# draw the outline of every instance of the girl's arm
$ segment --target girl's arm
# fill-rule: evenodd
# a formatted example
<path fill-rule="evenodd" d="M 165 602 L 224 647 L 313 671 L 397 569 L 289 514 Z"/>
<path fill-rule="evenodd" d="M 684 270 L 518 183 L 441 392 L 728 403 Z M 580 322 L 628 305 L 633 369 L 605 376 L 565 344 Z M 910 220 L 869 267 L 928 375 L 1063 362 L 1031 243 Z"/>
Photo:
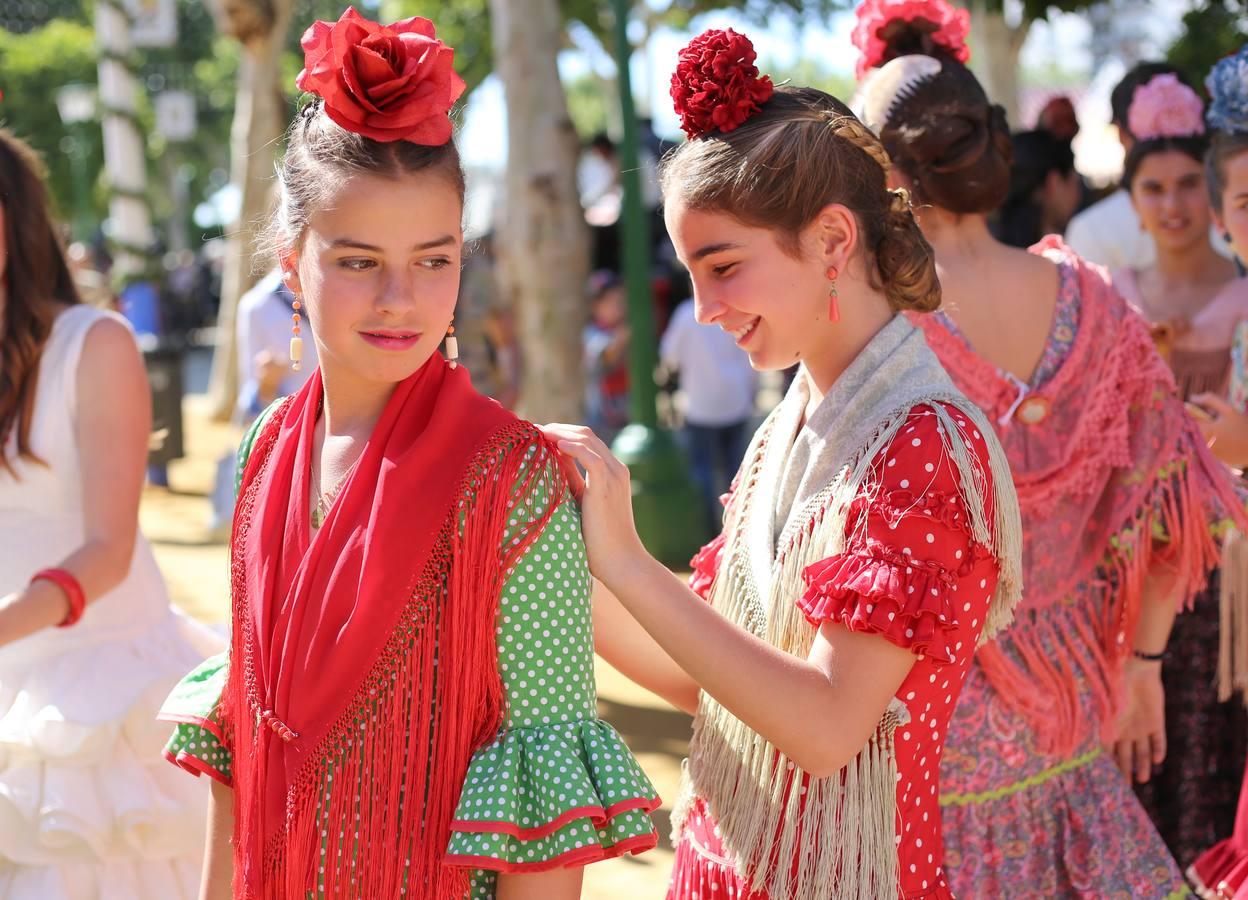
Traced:
<path fill-rule="evenodd" d="M 591 568 L 647 633 L 698 685 L 807 772 L 818 777 L 835 774 L 862 750 L 914 663 L 915 656 L 878 635 L 854 633 L 837 624 L 822 624 L 809 657 L 802 661 L 774 647 L 723 618 L 645 551 L 633 525 L 628 471 L 587 428 L 558 425 L 544 429 L 561 449 L 587 470 L 585 482 L 574 481 L 581 496 L 583 527 Z"/>
<path fill-rule="evenodd" d="M 1149 780 L 1153 766 L 1163 763 L 1167 753 L 1163 686 L 1161 677 L 1162 661 L 1139 659 L 1133 653 L 1125 663 L 1125 702 L 1117 724 L 1117 732 L 1111 748 L 1120 770 L 1130 779 L 1144 784 Z M 1179 605 L 1176 573 L 1164 563 L 1155 562 L 1145 576 L 1142 591 L 1140 612 L 1131 650 L 1150 655 L 1159 655 L 1165 650 Z"/>
<path fill-rule="evenodd" d="M 1192 402 L 1207 412 L 1208 416 L 1193 416 L 1211 451 L 1223 462 L 1235 468 L 1248 468 L 1248 416 L 1240 412 L 1219 394 L 1205 393 L 1193 397 Z"/>
<path fill-rule="evenodd" d="M 623 562 L 616 576 L 609 570 L 600 573 L 642 628 L 699 686 L 808 773 L 821 778 L 837 773 L 863 749 L 914 663 L 915 656 L 880 636 L 852 632 L 837 624 L 823 623 L 807 660 L 801 660 L 769 644 L 728 621 L 698 597 L 672 573 L 642 550 L 639 555 Z"/>
<path fill-rule="evenodd" d="M 234 866 L 231 842 L 234 826 L 234 791 L 215 779 L 210 779 L 211 793 L 208 815 L 208 832 L 199 900 L 231 900 Z"/>
<path fill-rule="evenodd" d="M 497 900 L 576 900 L 580 899 L 584 868 L 580 867 L 555 869 L 544 872 L 524 874 L 499 874 L 496 895 Z"/>
<path fill-rule="evenodd" d="M 85 523 L 85 542 L 65 559 L 46 563 L 70 572 L 80 584 L 89 602 L 120 584 L 129 571 L 136 538 L 139 505 L 151 427 L 150 397 L 143 363 L 131 333 L 120 323 L 107 318 L 92 326 L 86 338 L 77 373 L 77 407 L 75 435 L 79 449 Z M 0 600 L 0 646 L 62 622 L 69 611 L 69 600 L 57 585 L 42 579 Z"/>
<path fill-rule="evenodd" d="M 618 598 L 599 581 L 594 579 L 593 612 L 595 651 L 621 674 L 678 708 L 692 715 L 696 713 L 700 689 L 696 681 L 688 675 L 623 606 Z"/>

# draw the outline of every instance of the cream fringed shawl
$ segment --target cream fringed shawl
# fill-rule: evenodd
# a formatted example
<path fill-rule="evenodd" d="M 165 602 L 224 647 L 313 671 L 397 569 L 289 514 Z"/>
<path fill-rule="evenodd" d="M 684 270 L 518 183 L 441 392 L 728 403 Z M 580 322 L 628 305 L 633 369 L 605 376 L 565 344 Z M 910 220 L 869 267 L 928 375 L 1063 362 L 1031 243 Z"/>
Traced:
<path fill-rule="evenodd" d="M 803 375 L 756 434 L 742 466 L 738 486 L 725 514 L 723 555 L 708 598 L 721 614 L 782 650 L 805 659 L 817 632 L 805 619 L 796 602 L 804 591 L 803 572 L 808 566 L 843 551 L 848 506 L 861 492 L 875 456 L 888 447 L 915 407 L 928 404 L 937 416 L 945 451 L 956 467 L 974 538 L 996 557 L 1001 573 L 981 641 L 989 639 L 1008 624 L 1020 593 L 1021 541 L 1018 506 L 1005 458 L 982 414 L 956 389 L 917 329 L 899 315 L 881 330 L 833 386 L 805 428 L 800 428 L 807 397 Z M 702 694 L 680 799 L 672 821 L 677 841 L 694 795 L 706 801 L 739 872 L 772 898 L 883 898 L 897 895 L 896 774 L 892 732 L 910 717 L 903 703 L 894 699 L 867 745 L 840 774 L 810 780 L 779 751 L 706 694 Z M 988 482 L 942 403 L 963 413 L 988 440 L 994 517 L 989 522 L 984 491 Z"/>

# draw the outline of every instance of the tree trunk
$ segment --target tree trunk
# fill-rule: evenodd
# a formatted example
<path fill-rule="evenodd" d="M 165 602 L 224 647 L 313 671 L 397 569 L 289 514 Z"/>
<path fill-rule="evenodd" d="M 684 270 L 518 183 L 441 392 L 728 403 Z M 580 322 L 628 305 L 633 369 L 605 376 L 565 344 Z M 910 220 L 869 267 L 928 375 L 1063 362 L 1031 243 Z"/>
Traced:
<path fill-rule="evenodd" d="M 231 133 L 231 183 L 241 192 L 239 220 L 228 228 L 217 329 L 217 339 L 209 387 L 214 415 L 221 420 L 228 419 L 234 407 L 239 389 L 235 315 L 239 299 L 274 262 L 257 258 L 259 240 L 274 204 L 274 163 L 285 129 L 287 114 L 281 83 L 281 56 L 293 8 L 293 0 L 273 0 L 266 10 L 271 27 L 261 33 L 252 32 L 244 35 Z"/>
<path fill-rule="evenodd" d="M 500 288 L 516 313 L 524 370 L 520 402 L 521 413 L 536 421 L 581 421 L 584 390 L 582 332 L 586 317 L 585 285 L 588 273 L 588 234 L 576 191 L 577 137 L 570 119 L 556 63 L 562 28 L 557 0 L 532 0 L 523 4 L 508 0 L 490 0 L 497 72 L 504 83 L 508 118 L 508 158 L 504 181 L 504 197 L 495 243 Z"/>
<path fill-rule="evenodd" d="M 966 5 L 971 11 L 973 48 L 971 66 L 991 100 L 1005 107 L 1011 130 L 1021 130 L 1018 78 L 1020 53 L 1030 27 L 1030 20 L 1025 19 L 1015 27 L 1008 23 L 1000 5 L 989 0 L 970 0 Z"/>

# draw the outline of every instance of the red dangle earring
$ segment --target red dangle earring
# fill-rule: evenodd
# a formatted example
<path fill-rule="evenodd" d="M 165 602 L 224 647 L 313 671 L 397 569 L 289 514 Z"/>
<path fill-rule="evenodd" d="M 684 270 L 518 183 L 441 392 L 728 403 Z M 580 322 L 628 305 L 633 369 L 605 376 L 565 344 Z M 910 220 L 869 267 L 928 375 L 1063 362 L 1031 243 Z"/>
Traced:
<path fill-rule="evenodd" d="M 836 283 L 839 272 L 835 266 L 828 266 L 826 274 L 831 283 L 829 293 L 829 320 L 832 324 L 838 322 L 840 317 L 839 306 L 839 297 Z"/>
<path fill-rule="evenodd" d="M 447 335 L 445 339 L 445 355 L 451 369 L 455 369 L 458 365 L 458 345 L 453 324 L 448 327 Z"/>

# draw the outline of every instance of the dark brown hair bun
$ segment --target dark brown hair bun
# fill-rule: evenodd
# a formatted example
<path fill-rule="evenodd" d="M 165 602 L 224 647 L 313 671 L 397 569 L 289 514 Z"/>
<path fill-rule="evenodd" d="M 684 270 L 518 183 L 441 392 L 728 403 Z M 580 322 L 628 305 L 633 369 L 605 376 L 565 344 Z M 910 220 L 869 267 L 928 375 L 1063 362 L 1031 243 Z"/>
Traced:
<path fill-rule="evenodd" d="M 907 89 L 894 103 L 879 136 L 897 168 L 908 176 L 913 184 L 916 202 L 941 208 L 956 214 L 985 214 L 998 208 L 1008 196 L 1012 147 L 1005 112 L 1000 105 L 990 103 L 974 75 L 959 63 L 944 62 L 939 72 Z"/>

